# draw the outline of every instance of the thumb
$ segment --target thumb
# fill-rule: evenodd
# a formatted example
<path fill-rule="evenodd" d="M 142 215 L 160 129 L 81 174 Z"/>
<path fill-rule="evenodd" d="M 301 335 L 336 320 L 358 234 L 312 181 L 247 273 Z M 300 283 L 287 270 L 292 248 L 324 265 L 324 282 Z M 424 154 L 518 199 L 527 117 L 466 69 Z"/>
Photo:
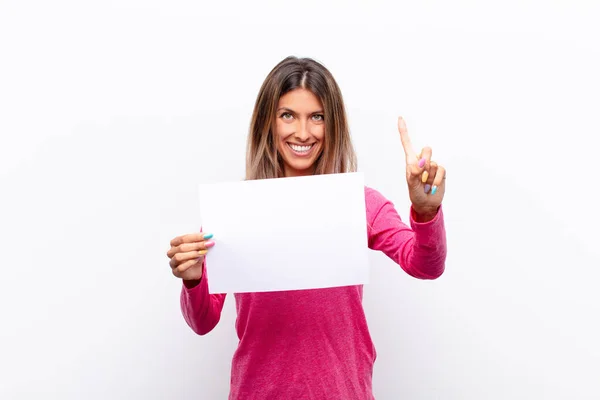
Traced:
<path fill-rule="evenodd" d="M 415 158 L 415 162 L 407 163 L 407 181 L 410 186 L 415 188 L 421 186 L 423 175 L 426 171 L 425 170 L 425 163 L 423 159 L 421 154 L 417 154 Z M 425 181 L 428 179 L 425 177 Z"/>
<path fill-rule="evenodd" d="M 423 173 L 427 173 L 423 169 L 423 167 L 419 167 L 419 165 L 415 163 L 416 164 L 407 164 L 407 168 L 406 172 L 407 178 L 407 182 L 410 188 L 417 188 L 421 186 Z"/>

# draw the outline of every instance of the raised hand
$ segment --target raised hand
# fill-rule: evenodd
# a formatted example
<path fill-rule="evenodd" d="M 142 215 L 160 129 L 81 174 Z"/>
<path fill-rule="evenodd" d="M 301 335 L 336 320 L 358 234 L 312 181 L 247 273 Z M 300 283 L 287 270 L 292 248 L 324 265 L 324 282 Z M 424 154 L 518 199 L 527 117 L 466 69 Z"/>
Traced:
<path fill-rule="evenodd" d="M 398 117 L 398 128 L 402 144 L 406 158 L 406 176 L 409 192 L 410 199 L 415 213 L 422 216 L 426 219 L 433 218 L 442 202 L 445 191 L 445 183 L 446 171 L 444 167 L 431 160 L 433 150 L 429 147 L 424 147 L 418 155 L 413 148 L 407 130 L 405 122 L 402 117 Z"/>
<path fill-rule="evenodd" d="M 215 242 L 211 240 L 213 234 L 207 234 L 201 232 L 179 236 L 171 240 L 169 249 L 167 255 L 170 259 L 170 265 L 173 275 L 187 281 L 201 280 L 203 272 L 202 264 L 208 249 L 214 246 Z"/>

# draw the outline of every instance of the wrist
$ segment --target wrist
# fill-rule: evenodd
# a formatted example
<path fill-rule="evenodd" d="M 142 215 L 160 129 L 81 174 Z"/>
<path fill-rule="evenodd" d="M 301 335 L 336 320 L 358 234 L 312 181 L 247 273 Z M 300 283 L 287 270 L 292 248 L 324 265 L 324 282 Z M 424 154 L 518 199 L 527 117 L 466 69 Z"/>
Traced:
<path fill-rule="evenodd" d="M 184 286 L 188 289 L 191 289 L 199 285 L 201 280 L 201 277 L 200 279 L 196 279 L 188 280 L 182 279 L 183 281 Z"/>
<path fill-rule="evenodd" d="M 436 216 L 439 210 L 439 206 L 435 207 L 415 207 L 413 204 L 412 208 L 413 212 L 413 218 L 416 222 L 421 223 L 425 223 L 433 220 Z"/>

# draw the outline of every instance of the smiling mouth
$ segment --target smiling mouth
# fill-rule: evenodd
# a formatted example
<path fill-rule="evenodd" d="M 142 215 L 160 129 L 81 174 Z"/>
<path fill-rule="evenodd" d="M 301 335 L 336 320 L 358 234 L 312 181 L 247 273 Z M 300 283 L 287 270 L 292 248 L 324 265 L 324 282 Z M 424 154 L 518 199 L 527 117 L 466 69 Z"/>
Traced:
<path fill-rule="evenodd" d="M 293 152 L 299 155 L 304 155 L 308 154 L 314 145 L 314 143 L 309 145 L 301 145 L 293 144 L 288 142 L 287 145 L 291 148 Z"/>

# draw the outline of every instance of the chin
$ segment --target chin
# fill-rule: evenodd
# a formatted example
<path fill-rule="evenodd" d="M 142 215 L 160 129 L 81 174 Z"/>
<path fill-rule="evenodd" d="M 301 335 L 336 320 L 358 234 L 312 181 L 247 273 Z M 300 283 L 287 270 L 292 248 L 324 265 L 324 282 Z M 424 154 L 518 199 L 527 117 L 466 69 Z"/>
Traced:
<path fill-rule="evenodd" d="M 295 163 L 287 163 L 289 167 L 293 170 L 303 174 L 306 175 L 312 174 L 313 172 L 314 163 L 301 163 L 303 164 Z"/>

